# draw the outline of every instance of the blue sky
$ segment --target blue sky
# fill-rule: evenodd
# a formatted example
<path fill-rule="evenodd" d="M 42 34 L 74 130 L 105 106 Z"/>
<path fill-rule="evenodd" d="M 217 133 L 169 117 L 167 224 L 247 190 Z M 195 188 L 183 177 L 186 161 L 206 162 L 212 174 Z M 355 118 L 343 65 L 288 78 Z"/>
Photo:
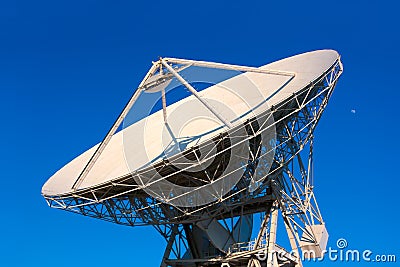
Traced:
<path fill-rule="evenodd" d="M 400 129 L 398 113 L 400 90 L 397 81 L 400 43 L 398 6 L 397 1 L 297 1 L 255 1 L 251 3 L 240 1 L 219 2 L 206 0 L 193 2 L 156 1 L 137 3 L 133 1 L 0 1 L 0 75 L 2 131 L 0 141 L 2 149 L 1 158 L 2 208 L 0 224 L 0 266 L 7 266 L 144 266 L 158 266 L 163 252 L 164 240 L 151 228 L 129 228 L 48 208 L 40 193 L 42 184 L 58 169 L 102 138 L 149 67 L 151 61 L 160 56 L 167 56 L 257 66 L 298 53 L 324 48 L 336 49 L 342 56 L 344 72 L 316 131 L 315 152 L 315 166 L 316 194 L 330 234 L 330 245 L 334 247 L 338 237 L 346 238 L 350 248 L 397 255 L 400 261 L 399 207 L 397 197 L 399 193 L 398 154 L 400 147 L 397 136 Z M 346 263 L 326 262 L 318 265 L 310 263 L 305 266 L 338 266 Z M 365 263 L 347 263 L 345 265 L 364 265 Z M 379 266 L 395 266 L 388 263 Z"/>

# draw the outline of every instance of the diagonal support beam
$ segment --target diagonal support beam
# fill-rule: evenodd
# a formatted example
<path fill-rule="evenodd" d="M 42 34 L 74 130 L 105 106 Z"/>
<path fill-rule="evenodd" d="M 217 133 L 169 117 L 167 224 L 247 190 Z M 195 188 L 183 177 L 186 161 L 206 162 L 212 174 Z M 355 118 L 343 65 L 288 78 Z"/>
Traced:
<path fill-rule="evenodd" d="M 162 58 L 160 58 L 160 62 L 181 82 L 204 106 L 209 110 L 224 124 L 229 128 L 232 128 L 232 124 L 227 120 L 220 115 L 210 104 L 205 101 L 191 85 L 177 72 Z"/>
<path fill-rule="evenodd" d="M 86 177 L 89 172 L 92 168 L 96 162 L 100 155 L 108 144 L 114 134 L 129 112 L 133 105 L 136 101 L 140 95 L 142 91 L 142 87 L 145 82 L 156 69 L 158 65 L 154 63 L 140 84 L 138 88 L 134 93 L 110 129 L 92 156 L 89 160 L 76 180 L 73 185 L 72 188 L 74 191 L 79 188 L 79 187 Z"/>
<path fill-rule="evenodd" d="M 167 244 L 162 260 L 160 267 L 167 267 L 167 265 L 165 262 L 169 257 L 171 253 L 172 248 L 175 241 L 176 236 L 179 234 L 178 227 L 177 223 L 176 225 L 175 223 L 172 227 L 171 231 Z"/>

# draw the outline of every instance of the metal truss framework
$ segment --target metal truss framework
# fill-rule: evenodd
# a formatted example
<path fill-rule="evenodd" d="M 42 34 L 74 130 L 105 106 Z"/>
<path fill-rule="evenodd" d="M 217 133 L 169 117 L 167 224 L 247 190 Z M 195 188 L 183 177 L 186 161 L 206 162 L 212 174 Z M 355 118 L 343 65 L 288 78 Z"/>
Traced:
<path fill-rule="evenodd" d="M 176 232 L 161 230 L 179 226 L 177 224 L 156 226 L 170 244 L 167 248 L 163 259 L 162 266 L 284 266 L 302 266 L 299 249 L 306 243 L 316 244 L 318 241 L 315 234 L 309 226 L 316 225 L 325 225 L 313 192 L 313 175 L 312 171 L 313 145 L 313 131 L 325 108 L 332 93 L 337 80 L 343 70 L 339 62 L 312 87 L 313 90 L 306 90 L 299 94 L 293 96 L 293 101 L 283 109 L 278 107 L 275 112 L 297 109 L 296 116 L 290 115 L 278 128 L 278 141 L 275 160 L 275 166 L 269 175 L 268 183 L 273 192 L 270 199 L 270 203 L 275 203 L 261 213 L 265 216 L 260 226 L 260 230 L 255 240 L 239 244 L 235 244 L 227 251 L 218 253 L 207 258 L 186 259 L 178 251 L 186 251 L 191 248 L 187 243 L 187 236 L 181 231 Z M 284 221 L 290 242 L 292 251 L 290 252 L 276 244 L 276 223 L 278 210 L 280 210 Z M 173 259 L 167 259 L 166 255 L 171 255 Z M 255 257 L 264 253 L 264 257 Z M 224 220 L 223 224 L 229 224 Z"/>
<path fill-rule="evenodd" d="M 324 225 L 313 191 L 312 159 L 313 155 L 313 132 L 327 104 L 342 70 L 342 65 L 339 58 L 327 72 L 315 81 L 282 102 L 274 106 L 264 116 L 273 115 L 277 134 L 274 160 L 271 168 L 261 186 L 252 193 L 247 192 L 248 179 L 263 160 L 259 153 L 247 164 L 247 171 L 240 181 L 224 199 L 196 209 L 175 207 L 161 202 L 145 193 L 135 181 L 133 174 L 87 190 L 77 190 L 71 194 L 55 196 L 45 196 L 49 206 L 120 224 L 132 226 L 145 225 L 153 225 L 167 241 L 167 245 L 161 266 L 209 266 L 260 266 L 268 262 L 268 267 L 286 264 L 294 266 L 302 266 L 299 257 L 289 253 L 275 244 L 277 211 L 280 210 L 288 232 L 292 250 L 296 251 L 306 243 L 319 245 L 317 235 L 311 225 Z M 209 253 L 196 259 L 196 253 L 190 235 L 198 222 L 214 218 L 229 231 L 233 232 L 233 225 L 242 218 L 259 212 L 264 215 L 256 240 L 242 244 L 234 244 L 226 250 L 217 249 L 213 244 L 209 244 Z M 267 256 L 273 250 L 280 250 L 287 261 L 270 256 L 265 259 L 265 263 L 261 262 L 254 256 L 261 251 L 267 251 Z M 251 141 L 261 133 L 256 130 L 248 137 Z M 171 59 L 166 62 L 185 63 L 177 59 Z M 292 75 L 290 72 L 277 75 Z M 201 62 L 197 64 L 212 64 Z"/>

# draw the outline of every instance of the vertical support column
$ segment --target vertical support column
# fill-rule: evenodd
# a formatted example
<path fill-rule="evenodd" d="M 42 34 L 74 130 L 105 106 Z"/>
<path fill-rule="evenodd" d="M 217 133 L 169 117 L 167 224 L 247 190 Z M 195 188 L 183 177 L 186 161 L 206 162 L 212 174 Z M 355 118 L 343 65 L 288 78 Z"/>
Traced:
<path fill-rule="evenodd" d="M 200 258 L 200 252 L 199 254 L 198 244 L 195 242 L 192 231 L 193 231 L 193 228 L 191 230 L 190 227 L 188 224 L 183 224 L 183 228 L 185 232 L 186 237 L 188 246 L 193 258 L 196 259 Z M 192 227 L 196 227 L 193 225 L 192 225 Z"/>
<path fill-rule="evenodd" d="M 178 224 L 174 224 L 172 227 L 170 236 L 169 237 L 167 245 L 161 262 L 160 267 L 165 267 L 169 266 L 164 262 L 169 258 L 173 245 L 175 241 L 176 236 L 178 233 Z"/>
<path fill-rule="evenodd" d="M 267 228 L 271 213 L 270 212 L 265 214 L 263 221 L 261 225 L 261 228 L 258 234 L 254 247 L 254 249 L 258 249 L 260 247 L 262 240 L 263 237 L 267 235 Z"/>
<path fill-rule="evenodd" d="M 278 209 L 277 202 L 273 207 L 273 209 L 271 215 L 271 220 L 269 236 L 268 241 L 268 248 L 267 267 L 278 267 L 277 256 L 275 252 L 276 236 L 277 229 Z"/>
<path fill-rule="evenodd" d="M 285 226 L 287 232 L 291 247 L 293 253 L 294 251 L 295 253 L 295 257 L 298 259 L 296 265 L 295 263 L 295 267 L 302 267 L 302 263 L 301 258 L 299 252 L 299 250 L 297 246 L 296 241 L 294 234 L 291 229 L 287 222 L 286 218 L 284 218 L 284 222 Z"/>

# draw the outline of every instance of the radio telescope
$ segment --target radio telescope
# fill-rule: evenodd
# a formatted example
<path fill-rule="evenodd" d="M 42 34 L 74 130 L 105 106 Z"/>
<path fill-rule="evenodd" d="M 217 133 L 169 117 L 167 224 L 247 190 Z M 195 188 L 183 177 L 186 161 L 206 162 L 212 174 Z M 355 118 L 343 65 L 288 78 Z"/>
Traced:
<path fill-rule="evenodd" d="M 159 58 L 152 66 L 101 143 L 88 150 L 57 171 L 43 186 L 42 194 L 50 207 L 65 210 L 127 226 L 153 226 L 166 240 L 165 252 L 161 262 L 161 267 L 230 266 L 302 266 L 300 251 L 310 258 L 320 258 L 327 244 L 328 234 L 314 194 L 313 163 L 313 144 L 314 130 L 326 106 L 343 69 L 339 54 L 332 50 L 319 50 L 290 57 L 259 67 L 252 67 L 173 58 Z M 277 245 L 277 217 L 282 217 L 289 240 L 290 249 Z"/>

